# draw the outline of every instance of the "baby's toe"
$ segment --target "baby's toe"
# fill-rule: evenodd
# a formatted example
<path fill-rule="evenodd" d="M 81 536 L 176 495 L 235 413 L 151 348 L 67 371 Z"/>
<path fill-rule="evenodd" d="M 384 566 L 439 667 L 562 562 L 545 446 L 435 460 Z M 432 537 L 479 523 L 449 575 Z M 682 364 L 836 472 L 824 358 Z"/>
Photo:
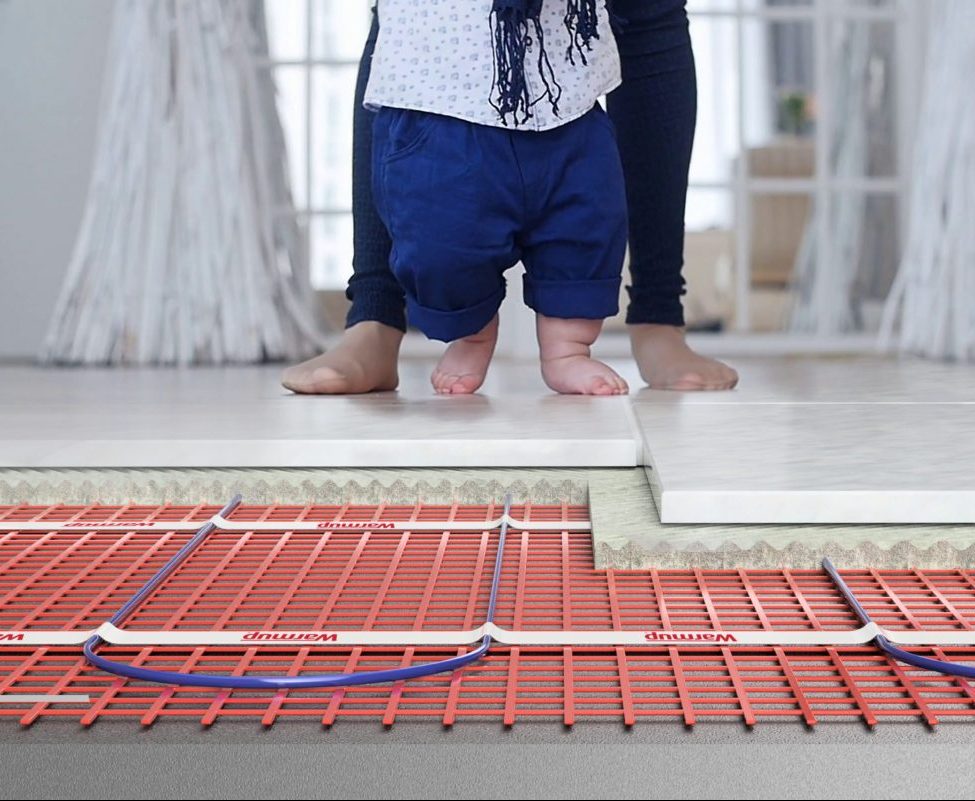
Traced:
<path fill-rule="evenodd" d="M 616 389 L 612 383 L 603 376 L 597 376 L 590 380 L 588 387 L 588 393 L 592 395 L 603 396 L 616 394 Z"/>
<path fill-rule="evenodd" d="M 434 389 L 438 393 L 442 393 L 446 392 L 448 386 L 447 381 L 447 377 L 442 373 L 438 371 L 431 376 L 431 383 Z"/>
<path fill-rule="evenodd" d="M 479 380 L 477 376 L 473 375 L 464 375 L 462 376 L 455 376 L 450 386 L 450 392 L 453 394 L 471 394 L 476 391 L 479 385 Z"/>

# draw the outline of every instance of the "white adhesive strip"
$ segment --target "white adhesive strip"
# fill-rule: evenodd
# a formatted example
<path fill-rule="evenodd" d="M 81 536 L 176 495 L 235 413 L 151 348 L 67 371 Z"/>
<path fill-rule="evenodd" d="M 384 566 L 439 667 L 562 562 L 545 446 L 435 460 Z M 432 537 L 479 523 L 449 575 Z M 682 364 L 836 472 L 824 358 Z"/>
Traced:
<path fill-rule="evenodd" d="M 7 646 L 21 646 L 25 645 L 48 646 L 60 646 L 81 645 L 97 632 L 93 630 L 87 631 L 48 631 L 34 630 L 32 631 L 0 631 L 0 647 Z"/>
<path fill-rule="evenodd" d="M 35 695 L 27 694 L 9 694 L 7 695 L 0 695 L 0 704 L 22 704 L 29 703 L 34 704 L 38 703 L 49 704 L 53 703 L 60 704 L 85 704 L 90 703 L 90 696 L 79 694 L 61 694 L 47 695 L 39 694 Z"/>
<path fill-rule="evenodd" d="M 301 631 L 245 631 L 223 632 L 159 631 L 149 632 L 128 630 L 124 631 L 106 623 L 98 629 L 98 635 L 108 643 L 120 645 L 264 645 L 303 644 L 395 646 L 404 645 L 427 646 L 464 646 L 481 639 L 487 632 L 485 627 L 470 631 Z"/>
<path fill-rule="evenodd" d="M 591 531 L 591 521 L 524 521 L 505 515 L 486 521 L 341 521 L 294 521 L 283 524 L 279 521 L 251 522 L 232 521 L 218 515 L 212 519 L 218 529 L 228 531 L 319 531 L 324 530 L 379 531 L 383 530 L 406 531 L 467 531 L 478 532 L 494 530 L 507 523 L 509 530 L 550 531 Z"/>
<path fill-rule="evenodd" d="M 488 521 L 316 521 L 312 520 L 251 522 L 230 520 L 217 514 L 208 521 L 162 521 L 154 520 L 132 521 L 0 521 L 0 531 L 41 531 L 45 532 L 77 530 L 86 531 L 118 530 L 133 531 L 162 531 L 171 532 L 196 531 L 210 521 L 221 531 L 242 532 L 270 531 L 274 532 L 317 531 L 418 531 L 452 532 L 469 531 L 476 532 L 496 530 L 506 521 L 510 530 L 533 531 L 591 531 L 591 521 L 521 521 L 506 515 Z"/>
<path fill-rule="evenodd" d="M 895 645 L 910 646 L 924 646 L 928 645 L 947 646 L 969 646 L 975 644 L 975 632 L 969 631 L 897 631 L 881 630 L 882 635 Z"/>
<path fill-rule="evenodd" d="M 501 643 L 510 645 L 565 646 L 617 646 L 678 645 L 685 646 L 744 645 L 762 646 L 773 645 L 856 645 L 871 641 L 877 633 L 873 628 L 865 627 L 852 631 L 803 631 L 781 632 L 748 631 L 507 631 L 499 629 L 492 635 Z"/>
<path fill-rule="evenodd" d="M 571 631 L 557 630 L 535 631 L 510 631 L 491 624 L 467 631 L 154 631 L 121 630 L 107 623 L 95 630 L 68 632 L 34 631 L 0 631 L 0 646 L 30 646 L 80 645 L 96 634 L 109 644 L 135 646 L 226 646 L 233 645 L 266 646 L 296 644 L 307 646 L 461 646 L 473 644 L 489 634 L 498 644 L 516 646 L 570 646 L 593 647 L 618 646 L 862 646 L 881 634 L 894 644 L 908 646 L 975 646 L 975 631 L 890 631 L 871 624 L 854 630 L 836 631 L 702 631 Z"/>

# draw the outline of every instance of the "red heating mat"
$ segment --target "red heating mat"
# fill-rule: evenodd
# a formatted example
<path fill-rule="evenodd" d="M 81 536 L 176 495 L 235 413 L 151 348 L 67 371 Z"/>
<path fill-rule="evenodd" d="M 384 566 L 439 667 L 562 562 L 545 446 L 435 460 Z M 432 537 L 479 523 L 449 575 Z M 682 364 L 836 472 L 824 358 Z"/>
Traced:
<path fill-rule="evenodd" d="M 75 718 L 87 726 L 104 717 L 135 719 L 146 726 L 161 718 L 188 717 L 208 725 L 222 718 L 246 718 L 270 725 L 283 718 L 311 718 L 330 725 L 342 719 L 372 719 L 391 725 L 398 719 L 526 721 L 611 719 L 631 726 L 641 720 L 670 719 L 690 724 L 709 719 L 820 721 L 918 719 L 928 722 L 975 718 L 975 691 L 961 679 L 919 671 L 893 662 L 873 647 L 648 646 L 644 647 L 494 647 L 485 660 L 451 674 L 396 684 L 335 690 L 235 691 L 164 687 L 112 677 L 86 665 L 78 647 L 0 646 L 0 694 L 88 695 L 89 703 L 0 705 L 0 715 L 28 725 L 42 718 Z M 220 630 L 470 630 L 485 620 L 498 532 L 441 531 L 350 530 L 215 532 L 134 612 L 125 629 Z M 496 623 L 507 629 L 667 630 L 845 630 L 858 627 L 856 619 L 826 574 L 818 571 L 596 571 L 588 532 L 516 531 L 508 534 Z M 82 529 L 0 532 L 0 630 L 86 630 L 102 624 L 191 537 L 191 532 L 129 532 L 124 523 L 145 520 L 206 522 L 220 507 L 153 506 L 47 507 L 0 507 L 0 521 L 82 522 Z M 326 673 L 399 667 L 445 658 L 467 649 L 264 645 L 187 647 L 102 647 L 103 655 L 156 669 L 241 675 Z M 845 577 L 880 626 L 893 629 L 971 630 L 975 623 L 975 571 L 845 571 Z M 230 517 L 236 521 L 349 520 L 489 521 L 501 515 L 502 506 L 278 506 L 240 506 Z M 567 506 L 515 506 L 512 517 L 529 521 L 586 520 L 586 507 Z M 917 649 L 937 658 L 973 662 L 975 647 Z"/>

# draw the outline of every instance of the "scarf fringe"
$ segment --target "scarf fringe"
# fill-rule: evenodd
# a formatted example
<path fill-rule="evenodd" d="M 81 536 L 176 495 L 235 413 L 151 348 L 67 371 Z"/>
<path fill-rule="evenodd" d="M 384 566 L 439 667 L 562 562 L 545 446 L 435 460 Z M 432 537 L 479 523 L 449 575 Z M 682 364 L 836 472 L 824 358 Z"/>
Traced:
<path fill-rule="evenodd" d="M 592 50 L 592 40 L 600 38 L 599 29 L 599 11 L 597 5 L 597 0 L 567 0 L 568 6 L 564 21 L 566 27 L 573 39 L 567 51 L 567 60 L 574 65 L 577 51 L 584 66 L 589 64 L 586 54 Z"/>
<path fill-rule="evenodd" d="M 541 15 L 543 0 L 495 0 L 491 18 L 495 56 L 495 78 L 492 90 L 491 103 L 507 127 L 510 117 L 515 126 L 522 125 L 532 117 L 532 108 L 538 102 L 548 98 L 554 113 L 558 115 L 562 89 L 557 80 L 546 50 Z M 600 38 L 598 0 L 566 0 L 567 6 L 564 22 L 572 40 L 567 53 L 567 60 L 575 66 L 577 53 L 583 65 L 588 65 L 587 53 L 592 50 L 592 40 Z M 538 70 L 545 90 L 539 98 L 532 99 L 526 72 L 528 51 L 538 44 Z"/>

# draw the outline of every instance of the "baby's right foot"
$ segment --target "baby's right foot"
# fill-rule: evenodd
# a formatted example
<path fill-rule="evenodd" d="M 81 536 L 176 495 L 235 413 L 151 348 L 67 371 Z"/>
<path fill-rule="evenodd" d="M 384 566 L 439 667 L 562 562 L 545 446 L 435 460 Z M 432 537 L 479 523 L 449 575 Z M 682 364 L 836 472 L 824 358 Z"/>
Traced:
<path fill-rule="evenodd" d="M 536 319 L 543 379 L 549 388 L 560 393 L 602 396 L 621 395 L 628 393 L 628 385 L 618 374 L 606 365 L 590 357 L 590 347 L 596 339 L 602 327 L 602 321 L 595 320 L 550 318 L 539 314 Z"/>
<path fill-rule="evenodd" d="M 546 360 L 542 360 L 542 374 L 547 386 L 554 391 L 564 394 L 603 396 L 628 394 L 628 385 L 616 372 L 603 363 L 586 356 L 579 355 Z"/>
<path fill-rule="evenodd" d="M 431 383 L 438 394 L 471 394 L 477 391 L 484 382 L 497 342 L 499 321 L 497 316 L 478 333 L 451 343 L 431 376 Z"/>

